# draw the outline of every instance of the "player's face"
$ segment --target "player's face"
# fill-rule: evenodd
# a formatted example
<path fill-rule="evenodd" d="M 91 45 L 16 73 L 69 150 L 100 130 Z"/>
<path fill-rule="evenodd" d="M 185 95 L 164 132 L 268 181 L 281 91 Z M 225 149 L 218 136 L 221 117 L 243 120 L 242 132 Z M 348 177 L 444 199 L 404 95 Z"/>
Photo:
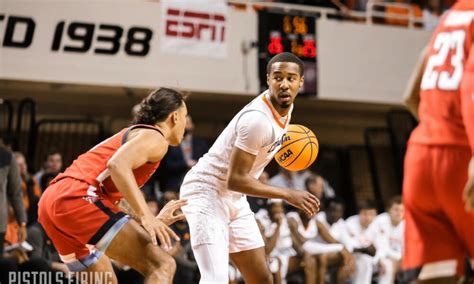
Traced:
<path fill-rule="evenodd" d="M 170 138 L 170 145 L 173 146 L 178 146 L 181 142 L 184 136 L 186 125 L 187 108 L 185 103 L 183 103 L 183 105 L 174 113 L 172 115 L 177 117 L 174 121 L 174 125 L 172 129 L 172 134 Z"/>
<path fill-rule="evenodd" d="M 397 224 L 403 220 L 404 214 L 404 208 L 403 204 L 393 204 L 391 208 L 389 210 L 389 214 L 392 222 Z"/>
<path fill-rule="evenodd" d="M 359 215 L 360 219 L 360 223 L 362 227 L 368 227 L 372 222 L 375 218 L 377 214 L 377 211 L 374 209 L 364 209 L 360 211 Z"/>
<path fill-rule="evenodd" d="M 300 71 L 299 67 L 296 63 L 290 62 L 277 62 L 272 64 L 270 74 L 267 74 L 267 83 L 269 87 L 271 101 L 276 108 L 285 109 L 289 108 L 294 101 L 298 93 L 304 82 L 304 77 L 300 75 Z"/>

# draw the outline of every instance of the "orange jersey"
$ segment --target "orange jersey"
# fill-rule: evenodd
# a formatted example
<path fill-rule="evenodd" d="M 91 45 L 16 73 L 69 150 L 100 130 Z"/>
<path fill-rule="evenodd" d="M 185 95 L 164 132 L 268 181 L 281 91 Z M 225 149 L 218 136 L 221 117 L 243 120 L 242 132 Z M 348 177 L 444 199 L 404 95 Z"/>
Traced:
<path fill-rule="evenodd" d="M 443 17 L 429 44 L 426 63 L 421 85 L 419 112 L 420 123 L 410 137 L 410 143 L 430 145 L 442 145 L 468 147 L 469 143 L 465 125 L 466 121 L 463 117 L 461 94 L 461 84 L 465 76 L 465 67 L 474 38 L 474 1 L 466 0 L 460 0 Z"/>
<path fill-rule="evenodd" d="M 74 190 L 58 193 L 58 195 L 80 196 L 87 197 L 94 199 L 97 198 L 104 198 L 108 199 L 114 203 L 122 198 L 122 196 L 117 189 L 112 180 L 109 172 L 107 168 L 107 164 L 109 160 L 121 146 L 126 142 L 128 133 L 133 129 L 140 128 L 147 128 L 159 130 L 151 125 L 134 125 L 122 130 L 108 139 L 97 145 L 87 152 L 81 155 L 62 173 L 57 176 L 51 183 L 51 185 L 64 178 L 73 178 L 77 180 L 85 182 L 89 185 L 89 189 Z M 155 163 L 146 163 L 133 171 L 136 181 L 139 187 L 143 185 L 155 171 L 159 165 L 159 162 Z"/>

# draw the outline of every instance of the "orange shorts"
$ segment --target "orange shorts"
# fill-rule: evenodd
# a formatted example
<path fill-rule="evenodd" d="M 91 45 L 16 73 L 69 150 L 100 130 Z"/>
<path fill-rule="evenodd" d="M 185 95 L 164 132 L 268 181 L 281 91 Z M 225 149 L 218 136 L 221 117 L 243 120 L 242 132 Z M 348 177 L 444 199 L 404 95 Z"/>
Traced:
<path fill-rule="evenodd" d="M 85 269 L 95 263 L 106 249 L 121 228 L 129 221 L 129 217 L 112 204 L 109 200 L 105 199 L 89 197 L 86 195 L 90 185 L 84 182 L 70 178 L 64 178 L 49 186 L 42 196 L 39 203 L 38 218 L 39 222 L 42 226 L 58 251 L 62 259 L 68 266 L 71 271 L 80 271 Z"/>
<path fill-rule="evenodd" d="M 467 171 L 469 162 L 471 158 L 471 152 L 469 148 L 443 146 L 433 146 L 414 144 L 410 144 L 405 158 L 405 164 L 403 188 L 403 201 L 406 210 L 405 245 L 403 261 L 403 269 L 411 269 L 420 268 L 425 264 L 445 260 L 457 260 L 457 274 L 462 275 L 464 268 L 464 259 L 466 254 L 474 258 L 474 214 L 465 212 L 462 197 L 463 190 L 467 180 Z"/>

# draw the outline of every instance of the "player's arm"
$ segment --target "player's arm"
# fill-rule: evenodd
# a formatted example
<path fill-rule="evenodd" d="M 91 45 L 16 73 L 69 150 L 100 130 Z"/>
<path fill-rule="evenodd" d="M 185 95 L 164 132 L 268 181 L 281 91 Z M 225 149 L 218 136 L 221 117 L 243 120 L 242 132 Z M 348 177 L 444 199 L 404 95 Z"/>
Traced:
<path fill-rule="evenodd" d="M 248 195 L 257 197 L 282 199 L 294 206 L 301 209 L 311 217 L 319 210 L 319 200 L 313 195 L 305 191 L 296 190 L 287 188 L 281 188 L 268 185 L 261 182 L 250 175 L 250 172 L 252 168 L 259 150 L 264 146 L 273 142 L 273 131 L 267 117 L 263 114 L 256 111 L 252 111 L 242 115 L 236 124 L 236 140 L 230 157 L 227 182 L 227 188 Z"/>
<path fill-rule="evenodd" d="M 427 51 L 427 46 L 422 51 L 416 64 L 413 70 L 404 93 L 404 102 L 410 112 L 418 119 L 418 109 L 420 97 L 420 89 L 423 73 L 425 68 L 425 64 Z"/>
<path fill-rule="evenodd" d="M 136 181 L 133 170 L 149 162 L 156 162 L 162 159 L 168 146 L 167 142 L 164 139 L 157 131 L 149 129 L 139 129 L 125 144 L 121 146 L 108 162 L 107 166 L 114 184 L 140 220 L 142 225 L 149 233 L 153 244 L 157 244 L 156 236 L 167 247 L 171 247 L 171 243 L 170 236 L 179 239 L 173 231 L 160 221 L 155 219 L 155 217 L 149 209 Z"/>
<path fill-rule="evenodd" d="M 267 185 L 254 178 L 249 174 L 255 160 L 256 156 L 238 148 L 239 147 L 234 147 L 231 154 L 228 181 L 228 189 L 239 192 L 244 194 L 257 197 L 282 199 L 294 206 L 303 210 L 308 215 L 313 217 L 319 209 L 319 202 L 315 196 L 305 191 L 285 188 L 281 188 Z"/>
<path fill-rule="evenodd" d="M 461 84 L 461 103 L 463 120 L 466 132 L 471 147 L 472 157 L 468 169 L 468 180 L 465 187 L 463 197 L 466 203 L 466 210 L 470 211 L 474 211 L 474 62 L 473 58 L 474 54 L 474 45 L 472 45 L 469 53 L 470 55 L 466 62 L 463 78 Z"/>

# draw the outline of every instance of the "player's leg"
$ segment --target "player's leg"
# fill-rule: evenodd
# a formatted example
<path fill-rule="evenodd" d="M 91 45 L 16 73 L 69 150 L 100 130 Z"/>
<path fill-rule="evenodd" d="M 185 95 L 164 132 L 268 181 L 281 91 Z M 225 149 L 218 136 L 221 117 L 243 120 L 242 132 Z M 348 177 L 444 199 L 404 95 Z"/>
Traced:
<path fill-rule="evenodd" d="M 235 253 L 231 253 L 230 257 L 241 273 L 246 283 L 254 284 L 263 283 L 261 284 L 269 283 L 273 283 L 273 278 L 266 261 L 266 257 L 264 247 L 258 247 L 260 248 L 253 249 L 246 251 L 242 251 Z"/>
<path fill-rule="evenodd" d="M 176 265 L 174 259 L 158 246 L 153 245 L 147 232 L 134 220 L 129 220 L 115 236 L 108 246 L 105 252 L 108 256 L 116 260 L 121 263 L 129 266 L 141 273 L 145 278 L 145 283 L 171 283 L 176 269 Z"/>
<path fill-rule="evenodd" d="M 77 272 L 75 276 L 79 281 L 81 283 L 108 284 L 117 284 L 117 279 L 112 266 L 110 259 L 106 255 L 102 255 L 96 262 L 85 270 L 80 272 Z"/>
<path fill-rule="evenodd" d="M 417 145 L 409 145 L 405 159 L 405 171 L 403 189 L 403 200 L 405 207 L 405 218 L 406 222 L 405 233 L 405 246 L 403 262 L 403 269 L 408 270 L 421 269 L 418 279 L 425 283 L 438 278 L 450 278 L 444 280 L 455 281 L 456 267 L 452 267 L 444 261 L 452 260 L 456 263 L 463 254 L 463 249 L 454 231 L 453 227 L 443 208 L 443 200 L 439 198 L 438 193 L 447 190 L 441 186 L 435 178 L 447 174 L 436 170 L 438 161 L 437 157 L 438 153 L 434 148 Z"/>
<path fill-rule="evenodd" d="M 248 207 L 248 202 L 246 207 L 244 200 L 242 210 L 240 210 L 241 216 L 231 221 L 229 225 L 229 245 L 230 257 L 236 266 L 237 266 L 246 282 L 247 283 L 273 283 L 273 278 L 267 263 L 263 240 L 256 221 L 253 214 Z"/>
<path fill-rule="evenodd" d="M 193 247 L 193 251 L 195 259 L 197 263 L 201 275 L 200 284 L 228 284 L 229 275 L 228 271 L 229 267 L 229 256 L 226 242 L 225 241 L 212 244 L 203 244 Z"/>
<path fill-rule="evenodd" d="M 453 227 L 453 233 L 458 236 L 457 242 L 464 246 L 464 250 L 472 259 L 474 256 L 474 243 L 472 239 L 474 235 L 474 213 L 465 211 L 465 204 L 462 198 L 463 190 L 467 181 L 467 169 L 472 156 L 469 148 L 446 147 L 441 149 L 437 165 L 438 171 L 446 172 L 446 175 L 436 177 L 440 186 L 444 189 L 438 192 L 440 201 L 442 199 L 442 206 Z M 457 275 L 460 276 L 464 274 L 464 260 L 457 264 Z"/>

